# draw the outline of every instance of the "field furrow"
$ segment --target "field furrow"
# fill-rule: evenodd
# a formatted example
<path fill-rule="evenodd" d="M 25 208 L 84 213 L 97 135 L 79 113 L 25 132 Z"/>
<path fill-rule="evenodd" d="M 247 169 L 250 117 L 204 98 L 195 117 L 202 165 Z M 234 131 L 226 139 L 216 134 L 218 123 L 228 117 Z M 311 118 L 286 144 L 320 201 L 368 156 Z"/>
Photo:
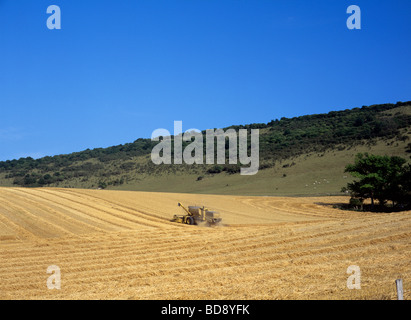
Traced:
<path fill-rule="evenodd" d="M 304 198 L 247 197 L 93 190 L 0 188 L 0 299 L 321 299 L 395 299 L 394 280 L 398 277 L 404 278 L 406 298 L 410 298 L 411 212 L 379 214 L 348 212 L 333 209 L 331 204 L 345 201 L 342 197 Z M 188 226 L 170 222 L 173 214 L 185 214 L 177 206 L 178 201 L 188 205 L 204 205 L 221 212 L 224 224 L 217 227 Z M 347 267 L 358 264 L 362 271 L 361 290 L 347 289 Z M 60 290 L 47 289 L 47 267 L 56 265 L 61 269 L 62 285 Z"/>

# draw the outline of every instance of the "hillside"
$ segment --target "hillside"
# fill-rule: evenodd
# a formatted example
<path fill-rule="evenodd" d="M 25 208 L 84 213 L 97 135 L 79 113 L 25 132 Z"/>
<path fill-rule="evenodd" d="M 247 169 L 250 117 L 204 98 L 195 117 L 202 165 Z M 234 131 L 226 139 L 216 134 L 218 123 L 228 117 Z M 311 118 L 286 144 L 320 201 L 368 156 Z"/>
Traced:
<path fill-rule="evenodd" d="M 128 190 L 257 195 L 296 195 L 319 194 L 338 194 L 349 178 L 344 172 L 345 165 L 353 160 L 356 153 L 366 152 L 384 155 L 397 155 L 409 159 L 411 127 L 411 102 L 400 102 L 396 104 L 383 104 L 292 118 L 283 118 L 260 124 L 236 125 L 224 129 L 260 129 L 260 167 L 257 175 L 244 177 L 239 174 L 240 165 L 155 165 L 151 162 L 150 153 L 156 143 L 148 139 L 139 139 L 131 143 L 105 148 L 100 148 L 39 159 L 25 158 L 0 162 L 0 186 L 100 188 Z"/>

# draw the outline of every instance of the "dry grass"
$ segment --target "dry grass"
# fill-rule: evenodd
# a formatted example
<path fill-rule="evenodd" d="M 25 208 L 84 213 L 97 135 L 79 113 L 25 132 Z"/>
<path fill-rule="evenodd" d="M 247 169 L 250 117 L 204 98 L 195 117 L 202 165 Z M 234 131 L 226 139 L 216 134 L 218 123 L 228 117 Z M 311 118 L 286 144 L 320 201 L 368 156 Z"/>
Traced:
<path fill-rule="evenodd" d="M 312 198 L 251 197 L 68 189 L 38 189 L 0 188 L 0 298 L 5 299 L 396 299 L 394 279 L 404 278 L 405 299 L 410 299 L 411 231 L 411 212 L 384 214 L 357 213 L 340 211 L 324 204 L 331 204 L 348 200 L 340 197 Z M 221 212 L 225 224 L 221 227 L 209 228 L 181 225 L 169 221 L 174 214 L 183 212 L 177 206 L 178 200 L 186 204 L 203 204 Z M 50 264 L 61 267 L 62 281 L 61 290 L 49 290 L 45 284 L 49 275 L 45 272 Z M 348 276 L 346 272 L 349 265 L 358 265 L 361 269 L 361 290 L 349 290 L 346 285 Z"/>

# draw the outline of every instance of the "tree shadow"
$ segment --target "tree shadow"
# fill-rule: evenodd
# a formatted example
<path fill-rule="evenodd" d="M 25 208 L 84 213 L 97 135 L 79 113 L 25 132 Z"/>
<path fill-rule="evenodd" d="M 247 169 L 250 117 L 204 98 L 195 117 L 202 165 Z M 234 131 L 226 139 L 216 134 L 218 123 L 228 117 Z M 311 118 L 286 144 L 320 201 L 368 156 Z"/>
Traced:
<path fill-rule="evenodd" d="M 374 205 L 370 204 L 364 204 L 361 206 L 354 206 L 348 203 L 336 202 L 315 202 L 315 204 L 323 206 L 330 208 L 343 210 L 346 211 L 357 212 L 388 213 L 408 211 L 411 210 L 411 205 L 406 206 L 404 205 L 395 206 L 391 206 L 375 204 Z"/>

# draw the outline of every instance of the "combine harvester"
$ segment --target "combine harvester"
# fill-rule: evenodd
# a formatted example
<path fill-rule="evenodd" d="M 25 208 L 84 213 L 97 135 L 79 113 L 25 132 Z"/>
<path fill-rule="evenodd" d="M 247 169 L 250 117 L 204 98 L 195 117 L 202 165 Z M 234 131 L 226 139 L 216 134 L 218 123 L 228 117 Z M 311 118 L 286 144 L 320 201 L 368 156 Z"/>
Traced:
<path fill-rule="evenodd" d="M 174 215 L 172 221 L 185 224 L 191 225 L 195 225 L 206 224 L 207 226 L 211 226 L 218 225 L 222 220 L 219 213 L 215 211 L 210 211 L 208 208 L 196 206 L 189 206 L 187 210 L 181 203 L 178 203 L 178 206 L 182 207 L 188 215 Z"/>

